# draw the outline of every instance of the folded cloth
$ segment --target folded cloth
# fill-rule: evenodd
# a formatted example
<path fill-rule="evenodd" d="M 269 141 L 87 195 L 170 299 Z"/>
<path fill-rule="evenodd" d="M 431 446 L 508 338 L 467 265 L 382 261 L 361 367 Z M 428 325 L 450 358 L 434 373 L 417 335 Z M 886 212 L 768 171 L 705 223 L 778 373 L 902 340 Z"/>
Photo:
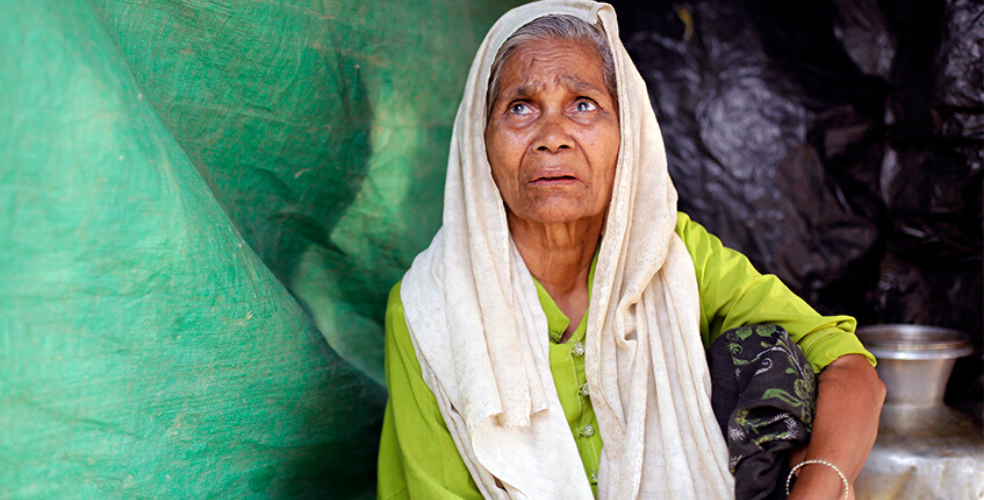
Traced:
<path fill-rule="evenodd" d="M 736 500 L 776 500 L 787 498 L 782 483 L 789 472 L 788 457 L 790 449 L 809 442 L 816 402 L 816 380 L 813 370 L 799 346 L 792 342 L 784 328 L 774 325 L 749 325 L 727 331 L 713 342 L 708 352 L 708 364 L 711 372 L 713 409 L 728 446 L 730 468 L 735 477 Z"/>

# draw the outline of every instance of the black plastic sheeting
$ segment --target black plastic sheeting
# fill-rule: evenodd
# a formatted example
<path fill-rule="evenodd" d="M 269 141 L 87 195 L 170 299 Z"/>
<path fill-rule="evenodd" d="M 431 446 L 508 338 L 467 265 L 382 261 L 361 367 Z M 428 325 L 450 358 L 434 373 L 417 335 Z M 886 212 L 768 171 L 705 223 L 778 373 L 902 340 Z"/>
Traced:
<path fill-rule="evenodd" d="M 927 324 L 958 329 L 971 336 L 977 352 L 959 361 L 949 387 L 947 402 L 982 420 L 982 303 L 982 176 L 984 129 L 984 3 L 977 1 L 926 2 L 921 0 L 800 2 L 711 0 L 699 2 L 614 2 L 621 21 L 621 37 L 646 80 L 664 134 L 672 174 L 681 197 L 680 207 L 727 243 L 748 255 L 761 271 L 775 273 L 822 312 L 854 314 L 860 325 L 883 323 Z"/>

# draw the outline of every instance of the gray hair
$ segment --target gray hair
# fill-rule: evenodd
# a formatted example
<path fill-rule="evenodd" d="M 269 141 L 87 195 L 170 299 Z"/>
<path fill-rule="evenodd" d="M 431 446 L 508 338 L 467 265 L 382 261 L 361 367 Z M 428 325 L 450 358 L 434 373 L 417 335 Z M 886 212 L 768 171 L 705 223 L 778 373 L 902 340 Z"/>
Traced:
<path fill-rule="evenodd" d="M 606 86 L 613 99 L 617 99 L 616 80 L 613 57 L 605 34 L 600 26 L 591 24 L 579 18 L 569 15 L 548 15 L 533 20 L 520 28 L 509 37 L 498 50 L 491 66 L 486 103 L 486 116 L 491 113 L 492 106 L 500 94 L 500 79 L 502 67 L 517 52 L 519 48 L 528 42 L 545 40 L 570 41 L 594 47 L 602 60 Z"/>

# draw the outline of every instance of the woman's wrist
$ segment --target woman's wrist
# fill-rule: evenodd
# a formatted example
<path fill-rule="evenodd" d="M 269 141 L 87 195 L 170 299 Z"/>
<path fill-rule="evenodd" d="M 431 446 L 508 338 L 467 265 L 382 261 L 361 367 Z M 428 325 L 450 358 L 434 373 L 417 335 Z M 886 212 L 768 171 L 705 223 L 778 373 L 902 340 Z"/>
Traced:
<path fill-rule="evenodd" d="M 837 466 L 828 461 L 815 459 L 799 463 L 790 474 L 792 480 L 795 484 L 790 493 L 789 500 L 841 500 L 851 497 L 850 492 L 851 486 L 847 479 Z"/>

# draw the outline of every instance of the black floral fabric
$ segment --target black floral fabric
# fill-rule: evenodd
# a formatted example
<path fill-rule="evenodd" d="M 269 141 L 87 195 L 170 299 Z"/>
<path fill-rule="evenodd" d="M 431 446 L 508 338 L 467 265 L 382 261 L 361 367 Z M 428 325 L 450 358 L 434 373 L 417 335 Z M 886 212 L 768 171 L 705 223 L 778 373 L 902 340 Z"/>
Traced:
<path fill-rule="evenodd" d="M 786 498 L 784 483 L 789 472 L 788 457 L 790 449 L 807 443 L 811 432 L 816 398 L 816 379 L 812 368 L 799 346 L 794 343 L 783 328 L 775 325 L 749 325 L 727 331 L 712 343 L 707 355 L 712 379 L 712 403 L 715 415 L 728 444 L 731 470 L 735 477 L 736 500 L 777 500 Z"/>

